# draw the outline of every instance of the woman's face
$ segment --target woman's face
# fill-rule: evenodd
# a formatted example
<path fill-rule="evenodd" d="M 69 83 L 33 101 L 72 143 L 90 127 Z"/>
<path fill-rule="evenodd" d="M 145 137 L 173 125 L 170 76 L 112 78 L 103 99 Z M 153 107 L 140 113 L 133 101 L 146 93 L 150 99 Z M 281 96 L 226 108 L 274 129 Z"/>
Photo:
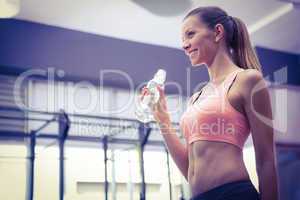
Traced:
<path fill-rule="evenodd" d="M 182 27 L 182 47 L 186 54 L 189 58 L 193 66 L 196 66 L 204 64 L 210 66 L 215 56 L 217 47 L 217 43 L 215 41 L 215 36 L 214 32 L 207 27 L 204 23 L 195 16 L 190 16 L 184 20 Z"/>

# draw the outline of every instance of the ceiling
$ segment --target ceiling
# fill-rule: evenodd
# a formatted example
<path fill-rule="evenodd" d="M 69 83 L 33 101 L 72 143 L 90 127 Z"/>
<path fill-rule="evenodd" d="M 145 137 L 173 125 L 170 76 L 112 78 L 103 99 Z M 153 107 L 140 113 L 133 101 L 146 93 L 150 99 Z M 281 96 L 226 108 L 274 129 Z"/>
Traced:
<path fill-rule="evenodd" d="M 298 34 L 300 31 L 299 18 L 300 20 L 300 9 L 287 2 L 275 0 L 254 0 L 250 1 L 238 0 L 228 0 L 224 1 L 218 0 L 163 0 L 159 1 L 135 0 L 90 0 L 86 1 L 80 0 L 22 0 L 20 12 L 15 18 L 35 22 L 91 33 L 150 44 L 177 48 L 181 48 L 180 39 L 180 28 L 182 19 L 187 11 L 194 7 L 211 5 L 218 6 L 226 10 L 229 14 L 240 18 L 245 22 L 248 27 L 251 37 L 253 43 L 258 46 L 289 52 L 300 54 L 300 38 Z"/>

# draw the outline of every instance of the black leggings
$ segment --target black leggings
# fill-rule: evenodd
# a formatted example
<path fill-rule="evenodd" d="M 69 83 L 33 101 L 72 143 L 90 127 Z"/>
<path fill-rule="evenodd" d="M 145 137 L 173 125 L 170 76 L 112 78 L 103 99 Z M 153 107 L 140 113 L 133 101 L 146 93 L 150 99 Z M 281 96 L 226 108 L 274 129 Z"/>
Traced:
<path fill-rule="evenodd" d="M 224 184 L 216 187 L 210 190 L 200 194 L 190 199 L 193 200 L 260 200 L 260 198 L 259 194 L 255 188 L 250 180 L 243 180 L 239 181 L 236 181 Z"/>

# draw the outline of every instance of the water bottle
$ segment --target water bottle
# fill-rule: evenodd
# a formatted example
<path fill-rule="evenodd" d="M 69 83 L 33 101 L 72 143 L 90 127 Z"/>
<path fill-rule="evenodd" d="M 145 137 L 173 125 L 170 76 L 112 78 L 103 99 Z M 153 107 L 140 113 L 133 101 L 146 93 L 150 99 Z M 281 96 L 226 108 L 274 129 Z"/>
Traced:
<path fill-rule="evenodd" d="M 138 103 L 137 108 L 135 112 L 136 118 L 140 121 L 144 123 L 147 123 L 151 121 L 154 121 L 154 119 L 151 108 L 157 103 L 160 97 L 159 90 L 158 92 L 157 86 L 159 86 L 163 88 L 165 80 L 166 80 L 166 71 L 162 69 L 159 69 L 151 80 L 147 83 L 146 88 L 148 89 L 149 93 L 144 96 L 142 101 L 139 100 Z"/>

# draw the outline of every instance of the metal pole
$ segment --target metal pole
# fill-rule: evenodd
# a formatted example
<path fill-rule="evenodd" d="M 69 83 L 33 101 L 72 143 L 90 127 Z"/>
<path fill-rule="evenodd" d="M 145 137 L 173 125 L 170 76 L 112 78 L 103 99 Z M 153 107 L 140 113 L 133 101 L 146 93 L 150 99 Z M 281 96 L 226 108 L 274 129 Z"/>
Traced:
<path fill-rule="evenodd" d="M 170 164 L 169 159 L 169 153 L 167 149 L 166 148 L 167 163 L 168 175 L 169 189 L 170 200 L 172 200 L 172 191 L 171 176 Z"/>
<path fill-rule="evenodd" d="M 111 170 L 112 174 L 110 175 L 112 175 L 111 188 L 112 196 L 112 200 L 116 200 L 116 184 L 115 169 L 115 154 L 113 148 L 111 151 L 111 164 L 112 168 Z"/>
<path fill-rule="evenodd" d="M 108 185 L 107 170 L 107 159 L 108 161 L 107 155 L 107 151 L 108 147 L 107 142 L 107 136 L 104 136 L 103 141 L 102 139 L 103 143 L 104 155 L 104 160 L 105 176 L 104 189 L 105 195 L 104 193 L 105 197 L 105 200 L 108 200 Z"/>
<path fill-rule="evenodd" d="M 59 199 L 62 200 L 63 200 L 64 194 L 64 140 L 63 142 L 60 138 L 59 140 Z"/>
<path fill-rule="evenodd" d="M 56 120 L 56 116 L 51 119 L 46 121 L 42 126 L 35 130 L 30 132 L 29 136 L 30 138 L 28 148 L 28 160 L 30 161 L 27 161 L 27 190 L 26 199 L 29 200 L 33 200 L 34 192 L 34 169 L 35 157 L 35 153 L 36 137 L 39 136 L 38 132 L 43 129 L 47 126 L 52 122 Z"/>
<path fill-rule="evenodd" d="M 144 169 L 144 155 L 143 157 L 144 148 L 148 140 L 149 136 L 151 132 L 151 128 L 147 126 L 147 124 L 140 123 L 139 127 L 138 131 L 139 129 L 138 135 L 139 133 L 139 143 L 138 148 L 140 165 L 141 183 L 140 200 L 146 200 L 146 187 Z"/>
<path fill-rule="evenodd" d="M 62 110 L 61 109 L 61 113 L 59 116 L 59 158 L 59 200 L 63 200 L 64 199 L 65 185 L 65 181 L 64 172 L 65 168 L 64 163 L 64 147 L 65 141 L 67 137 L 70 126 L 70 121 L 66 113 Z"/>
<path fill-rule="evenodd" d="M 140 166 L 141 182 L 140 199 L 140 200 L 144 200 L 147 198 L 145 197 L 146 191 L 145 177 L 144 170 L 144 159 L 143 155 L 144 149 L 142 145 L 140 145 L 138 146 L 139 158 Z"/>
<path fill-rule="evenodd" d="M 35 134 L 36 133 L 32 132 L 30 134 L 30 139 L 28 147 L 28 153 L 27 170 L 27 200 L 33 200 L 34 188 L 34 167 L 35 155 L 35 151 L 36 139 Z"/>

